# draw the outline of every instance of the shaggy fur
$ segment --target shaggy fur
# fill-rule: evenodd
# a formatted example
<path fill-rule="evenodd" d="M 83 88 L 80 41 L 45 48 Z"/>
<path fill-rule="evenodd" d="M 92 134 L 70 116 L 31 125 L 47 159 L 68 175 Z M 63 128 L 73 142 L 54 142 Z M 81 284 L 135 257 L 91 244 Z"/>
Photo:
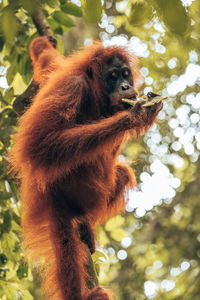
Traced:
<path fill-rule="evenodd" d="M 88 258 L 88 246 L 92 254 L 95 250 L 94 239 L 94 225 L 100 223 L 124 210 L 124 192 L 126 188 L 133 187 L 136 183 L 132 169 L 124 164 L 117 162 L 120 147 L 128 133 L 133 130 L 138 135 L 146 131 L 154 121 L 161 107 L 157 105 L 149 108 L 143 108 L 140 104 L 132 109 L 111 113 L 108 103 L 109 99 L 102 88 L 104 79 L 102 75 L 104 65 L 108 64 L 111 59 L 116 56 L 132 68 L 134 60 L 122 47 L 110 47 L 104 48 L 100 43 L 87 47 L 81 51 L 66 58 L 60 55 L 47 37 L 39 37 L 34 40 L 30 47 L 30 54 L 34 68 L 34 81 L 40 84 L 40 88 L 31 105 L 20 119 L 18 132 L 15 136 L 13 148 L 10 155 L 13 168 L 19 174 L 23 207 L 22 223 L 24 244 L 32 261 L 44 266 L 44 284 L 48 299 L 61 300 L 109 300 L 110 297 L 105 290 L 99 287 L 89 290 L 87 284 L 87 274 L 85 268 Z M 134 79 L 137 73 L 132 69 Z"/>

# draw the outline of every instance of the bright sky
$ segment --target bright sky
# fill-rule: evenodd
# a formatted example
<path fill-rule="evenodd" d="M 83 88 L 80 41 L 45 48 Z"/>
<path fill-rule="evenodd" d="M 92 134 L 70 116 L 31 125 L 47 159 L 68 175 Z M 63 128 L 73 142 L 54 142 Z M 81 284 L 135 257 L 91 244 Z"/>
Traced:
<path fill-rule="evenodd" d="M 9 87 L 7 83 L 7 81 L 4 75 L 6 74 L 6 68 L 1 66 L 0 67 L 0 87 L 3 88 L 8 88 Z"/>

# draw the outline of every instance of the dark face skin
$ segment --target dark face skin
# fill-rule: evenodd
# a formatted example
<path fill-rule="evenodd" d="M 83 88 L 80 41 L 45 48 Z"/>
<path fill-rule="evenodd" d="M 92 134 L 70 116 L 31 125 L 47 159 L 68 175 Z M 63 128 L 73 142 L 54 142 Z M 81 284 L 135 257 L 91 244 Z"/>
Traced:
<path fill-rule="evenodd" d="M 130 68 L 129 67 L 125 62 L 121 61 L 118 57 L 114 57 L 114 58 L 109 64 L 104 66 L 103 75 L 104 81 L 103 83 L 104 89 L 106 93 L 109 98 L 109 103 L 110 109 L 112 113 L 130 108 L 130 105 L 125 103 L 121 101 L 122 98 L 135 99 L 136 99 L 137 95 L 137 93 L 133 86 L 133 80 Z"/>

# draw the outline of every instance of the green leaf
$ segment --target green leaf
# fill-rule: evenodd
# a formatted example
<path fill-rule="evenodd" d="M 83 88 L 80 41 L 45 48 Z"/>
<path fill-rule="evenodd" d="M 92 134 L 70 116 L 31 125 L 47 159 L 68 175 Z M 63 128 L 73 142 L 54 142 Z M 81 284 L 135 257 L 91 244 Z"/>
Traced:
<path fill-rule="evenodd" d="M 4 101 L 3 96 L 1 90 L 0 92 L 0 102 L 3 102 Z"/>
<path fill-rule="evenodd" d="M 6 200 L 13 196 L 13 194 L 8 192 L 0 192 L 0 202 L 2 200 Z"/>
<path fill-rule="evenodd" d="M 2 14 L 2 25 L 1 23 L 3 33 L 6 39 L 13 41 L 17 34 L 19 27 L 18 19 L 17 18 L 13 10 L 8 7 L 10 6 L 7 6 L 7 7 L 3 9 Z"/>
<path fill-rule="evenodd" d="M 18 65 L 18 69 L 19 73 L 23 75 L 24 74 L 26 73 L 26 62 L 28 58 L 28 55 L 24 53 L 24 54 L 20 56 L 19 64 Z"/>
<path fill-rule="evenodd" d="M 56 27 L 58 28 L 54 30 L 55 35 L 62 35 L 63 33 L 64 32 L 62 27 L 63 27 L 65 26 L 58 26 L 60 27 Z M 66 28 L 67 27 L 65 27 L 65 28 Z"/>
<path fill-rule="evenodd" d="M 85 11 L 87 20 L 91 23 L 96 23 L 100 22 L 102 13 L 102 7 L 101 0 L 86 0 L 85 5 Z"/>
<path fill-rule="evenodd" d="M 4 266 L 6 264 L 8 259 L 7 258 L 5 254 L 4 256 L 3 252 L 1 255 L 0 253 L 0 267 Z"/>
<path fill-rule="evenodd" d="M 109 239 L 107 235 L 103 229 L 101 228 L 99 228 L 98 233 L 98 240 L 99 244 L 104 245 L 104 246 L 108 244 L 109 244 Z"/>
<path fill-rule="evenodd" d="M 48 10 L 43 8 L 43 12 L 46 19 L 47 18 L 49 17 L 49 11 Z"/>
<path fill-rule="evenodd" d="M 5 100 L 9 100 L 8 101 L 10 104 L 11 100 L 14 96 L 14 90 L 11 86 L 11 88 L 7 89 L 4 96 Z"/>
<path fill-rule="evenodd" d="M 4 151 L 4 144 L 1 140 L 0 143 L 0 151 L 1 153 L 3 149 Z M 0 193 L 0 201 L 1 199 L 1 191 Z M 4 198 L 3 199 L 4 201 Z"/>
<path fill-rule="evenodd" d="M 4 212 L 3 212 L 1 216 L 2 218 L 3 216 L 3 222 L 0 227 L 2 233 L 9 233 L 11 228 L 11 216 L 9 210 L 8 210 Z"/>
<path fill-rule="evenodd" d="M 23 93 L 27 86 L 26 85 L 24 82 L 24 80 L 23 80 L 21 75 L 17 72 L 15 75 L 14 80 L 13 78 L 13 83 L 12 83 L 14 90 L 15 94 L 19 94 Z"/>
<path fill-rule="evenodd" d="M 110 232 L 112 238 L 116 241 L 120 242 L 123 238 L 127 237 L 127 232 L 121 228 L 117 228 Z"/>
<path fill-rule="evenodd" d="M 150 3 L 146 1 L 142 1 L 140 2 L 136 2 L 132 5 L 129 17 L 128 19 L 130 24 L 134 26 L 141 26 L 147 23 L 151 20 L 153 13 L 153 9 Z"/>
<path fill-rule="evenodd" d="M 190 26 L 190 20 L 185 8 L 180 0 L 170 0 L 166 1 L 162 0 L 156 0 L 162 13 L 165 24 L 171 31 L 179 35 L 184 35 L 188 30 Z"/>
<path fill-rule="evenodd" d="M 20 280 L 27 277 L 28 275 L 28 267 L 27 263 L 26 263 L 23 261 L 21 261 L 17 270 L 17 275 Z"/>
<path fill-rule="evenodd" d="M 12 221 L 12 228 L 13 232 L 17 233 L 21 232 L 21 226 L 17 224 L 13 219 Z"/>
<path fill-rule="evenodd" d="M 58 23 L 63 25 L 67 27 L 73 27 L 74 25 L 74 23 L 72 19 L 63 12 L 61 11 L 55 11 L 53 15 L 53 17 Z"/>
<path fill-rule="evenodd" d="M 22 6 L 28 13 L 32 15 L 32 13 L 33 15 L 36 9 L 36 6 L 35 1 L 29 0 L 21 0 Z"/>
<path fill-rule="evenodd" d="M 15 182 L 13 181 L 9 181 L 9 183 L 11 190 L 14 195 L 15 200 L 18 201 L 19 201 L 18 195 L 19 197 L 19 191 L 17 187 Z M 16 215 L 14 213 L 13 218 L 14 218 L 17 223 L 18 221 L 18 225 L 20 223 L 18 217 L 15 219 Z"/>
<path fill-rule="evenodd" d="M 108 258 L 103 252 L 99 251 L 95 251 L 95 252 L 92 256 L 92 258 L 95 264 L 96 263 L 100 263 L 104 262 L 108 260 Z"/>
<path fill-rule="evenodd" d="M 64 5 L 67 1 L 68 0 L 59 0 L 61 5 Z"/>
<path fill-rule="evenodd" d="M 18 66 L 18 72 L 13 79 L 14 81 L 12 85 L 14 86 L 15 83 L 15 94 L 21 93 L 21 91 L 24 87 L 24 83 L 27 85 L 30 81 L 32 76 L 32 66 L 31 61 L 27 53 L 23 53 L 20 58 Z M 17 83 L 17 76 L 19 76 L 19 74 L 19 72 L 22 77 L 23 78 L 23 82 L 21 83 L 19 82 Z M 18 87 L 16 86 L 16 82 L 18 85 Z M 22 84 L 23 86 L 19 86 Z"/>
<path fill-rule="evenodd" d="M 76 5 L 72 3 L 67 3 L 61 6 L 62 11 L 69 14 L 77 17 L 81 17 L 82 16 L 82 12 L 81 8 Z"/>
<path fill-rule="evenodd" d="M 34 298 L 33 297 L 28 290 L 26 290 L 22 285 L 20 288 L 21 294 L 22 292 L 23 298 L 25 300 L 33 300 Z"/>
<path fill-rule="evenodd" d="M 3 268 L 0 268 L 0 279 L 5 279 L 6 277 L 6 275 L 7 269 Z"/>
<path fill-rule="evenodd" d="M 56 8 L 58 5 L 58 1 L 56 0 L 47 0 L 47 4 L 52 8 Z"/>
<path fill-rule="evenodd" d="M 95 265 L 95 269 L 98 277 L 100 274 L 100 264 L 98 263 L 93 264 Z"/>
<path fill-rule="evenodd" d="M 17 63 L 16 61 L 12 61 L 12 64 L 10 66 L 7 71 L 6 78 L 9 86 L 10 85 L 11 85 L 12 82 L 16 73 L 17 69 Z"/>
<path fill-rule="evenodd" d="M 15 286 L 11 285 L 13 284 L 8 283 L 6 288 L 5 289 L 6 300 L 12 300 L 16 299 L 16 290 Z"/>
<path fill-rule="evenodd" d="M 0 37 L 0 51 L 2 51 L 4 45 L 4 41 L 5 42 L 3 37 L 1 35 Z"/>
<path fill-rule="evenodd" d="M 62 40 L 63 39 L 59 38 L 61 37 L 56 35 L 57 44 L 57 48 L 60 53 L 63 54 L 64 54 L 64 48 Z"/>
<path fill-rule="evenodd" d="M 106 222 L 105 228 L 107 231 L 111 231 L 115 229 L 120 227 L 120 226 L 124 224 L 124 218 L 122 216 L 118 215 L 118 216 L 111 218 Z"/>
<path fill-rule="evenodd" d="M 143 149 L 140 143 L 129 143 L 131 144 L 127 145 L 124 151 L 124 152 L 126 155 L 127 156 L 132 160 L 134 161 L 138 159 L 139 155 L 141 154 Z"/>
<path fill-rule="evenodd" d="M 16 234 L 11 231 L 12 232 L 6 233 L 4 233 L 3 236 L 2 243 L 2 247 L 3 251 L 7 257 L 15 262 L 17 261 L 17 254 L 15 252 L 15 246 L 17 241 L 18 243 L 18 238 Z"/>
<path fill-rule="evenodd" d="M 60 24 L 57 24 L 59 23 L 52 18 L 48 18 L 48 23 L 53 31 L 55 31 L 59 26 L 60 28 Z"/>
<path fill-rule="evenodd" d="M 20 7 L 20 0 L 9 0 L 8 3 L 9 1 L 9 6 L 13 8 L 12 9 L 16 10 L 15 11 L 19 9 Z"/>

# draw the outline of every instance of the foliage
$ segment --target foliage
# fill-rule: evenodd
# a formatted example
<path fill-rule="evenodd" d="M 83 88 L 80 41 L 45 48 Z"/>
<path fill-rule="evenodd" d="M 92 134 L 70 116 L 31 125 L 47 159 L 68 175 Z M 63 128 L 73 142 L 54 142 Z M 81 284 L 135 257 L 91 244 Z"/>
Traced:
<path fill-rule="evenodd" d="M 9 87 L 0 89 L 0 253 L 0 299 L 42 299 L 39 289 L 38 275 L 30 269 L 28 263 L 24 259 L 24 253 L 20 246 L 21 235 L 20 220 L 21 207 L 17 185 L 9 173 L 6 153 L 12 143 L 12 135 L 16 129 L 17 116 L 11 107 L 16 95 L 21 94 L 32 79 L 31 64 L 28 54 L 28 48 L 31 41 L 37 33 L 33 18 L 36 5 L 40 3 L 47 20 L 58 41 L 59 50 L 66 53 L 72 44 L 74 49 L 81 43 L 98 36 L 105 41 L 114 41 L 118 35 L 118 43 L 127 44 L 132 47 L 141 61 L 141 77 L 137 84 L 145 93 L 151 89 L 155 92 L 170 95 L 169 99 L 165 102 L 157 124 L 141 139 L 132 141 L 123 150 L 120 158 L 132 162 L 139 182 L 138 190 L 129 193 L 130 198 L 125 215 L 112 218 L 104 226 L 97 229 L 99 244 L 104 247 L 103 254 L 101 247 L 94 257 L 102 283 L 111 285 L 119 300 L 166 299 L 198 300 L 200 291 L 199 266 L 200 252 L 199 248 L 200 238 L 199 175 L 200 125 L 199 119 L 200 103 L 199 48 L 200 2 L 196 0 L 151 0 L 103 1 L 84 0 L 80 1 L 52 0 L 5 0 L 0 2 L 0 77 L 0 86 L 6 76 Z"/>

